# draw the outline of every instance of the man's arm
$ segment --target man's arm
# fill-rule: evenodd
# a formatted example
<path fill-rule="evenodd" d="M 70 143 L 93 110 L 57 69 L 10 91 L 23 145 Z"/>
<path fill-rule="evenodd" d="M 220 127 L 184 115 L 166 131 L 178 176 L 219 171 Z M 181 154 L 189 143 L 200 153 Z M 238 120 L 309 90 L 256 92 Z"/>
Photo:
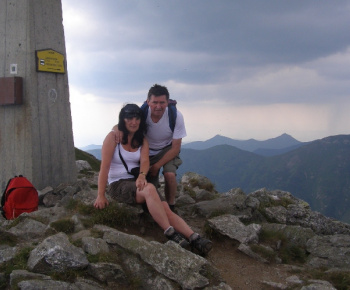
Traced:
<path fill-rule="evenodd" d="M 115 132 L 114 133 L 114 139 L 117 144 L 120 143 L 120 142 L 122 138 L 122 133 L 123 132 L 119 131 L 118 127 L 118 123 L 117 125 L 114 125 L 111 131 Z"/>
<path fill-rule="evenodd" d="M 170 150 L 165 153 L 165 154 L 159 161 L 152 165 L 150 169 L 150 173 L 152 176 L 156 176 L 161 167 L 168 162 L 176 157 L 180 152 L 181 147 L 182 139 L 173 139 L 172 142 L 172 146 Z"/>

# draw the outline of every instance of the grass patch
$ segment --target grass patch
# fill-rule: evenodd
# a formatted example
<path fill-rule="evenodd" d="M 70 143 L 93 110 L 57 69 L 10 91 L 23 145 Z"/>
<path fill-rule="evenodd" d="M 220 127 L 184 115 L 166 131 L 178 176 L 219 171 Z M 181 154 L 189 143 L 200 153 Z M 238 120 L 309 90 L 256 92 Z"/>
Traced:
<path fill-rule="evenodd" d="M 282 244 L 282 246 L 280 252 L 280 259 L 281 257 L 283 263 L 292 263 L 290 262 L 301 263 L 301 264 L 305 263 L 307 257 L 305 249 L 304 249 L 299 246 L 292 245 L 288 243 L 285 245 Z"/>
<path fill-rule="evenodd" d="M 105 253 L 101 253 L 96 255 L 88 254 L 87 257 L 89 262 L 92 263 L 118 263 L 118 256 L 117 252 L 113 251 L 114 252 Z"/>
<path fill-rule="evenodd" d="M 190 186 L 186 185 L 184 186 L 184 190 L 191 198 L 196 199 L 196 194 L 195 192 Z"/>
<path fill-rule="evenodd" d="M 12 247 L 16 246 L 17 242 L 17 237 L 9 232 L 5 232 L 0 229 L 0 244 L 3 245 L 7 245 Z"/>
<path fill-rule="evenodd" d="M 189 180 L 189 184 L 193 187 L 194 187 L 198 186 L 201 190 L 202 189 L 206 190 L 210 192 L 212 191 L 215 191 L 215 185 L 209 181 L 205 183 L 200 183 L 198 179 L 194 178 L 192 178 Z"/>
<path fill-rule="evenodd" d="M 74 222 L 70 219 L 61 219 L 63 220 L 58 220 L 54 222 L 53 222 L 49 225 L 56 230 L 58 232 L 63 232 L 67 234 L 73 233 L 75 228 L 75 226 Z"/>
<path fill-rule="evenodd" d="M 223 210 L 219 210 L 219 209 L 217 210 L 213 210 L 215 211 L 211 212 L 210 216 L 207 218 L 209 219 L 213 218 L 227 214 L 228 213 Z"/>
<path fill-rule="evenodd" d="M 276 250 L 276 252 L 281 259 L 283 263 L 301 263 L 301 264 L 305 263 L 307 257 L 306 250 L 299 246 L 293 245 L 283 233 L 278 231 L 262 230 L 259 236 L 259 240 L 261 243 L 269 245 L 272 248 Z M 281 244 L 278 249 L 277 244 Z"/>
<path fill-rule="evenodd" d="M 307 277 L 310 279 L 314 279 L 325 280 L 331 283 L 336 289 L 341 290 L 349 290 L 350 288 L 350 272 L 346 271 L 342 272 L 343 271 L 338 271 L 326 272 L 326 269 L 312 269 L 314 270 L 309 270 L 307 273 Z"/>
<path fill-rule="evenodd" d="M 80 202 L 72 201 L 66 206 L 71 210 L 73 210 L 87 217 L 82 220 L 85 227 L 90 228 L 96 224 L 100 224 L 115 228 L 119 226 L 126 226 L 131 225 L 133 220 L 135 217 L 133 213 L 128 209 L 126 207 L 115 202 L 111 202 L 106 208 L 102 209 L 97 209 L 92 205 L 87 205 Z"/>
<path fill-rule="evenodd" d="M 260 233 L 259 237 L 259 241 L 263 243 L 274 244 L 274 247 L 278 241 L 281 241 L 282 243 L 286 243 L 288 239 L 287 238 L 282 232 L 277 231 L 265 230 L 263 229 Z"/>
<path fill-rule="evenodd" d="M 286 208 L 291 204 L 295 204 L 294 203 L 291 199 L 287 197 L 283 197 L 279 199 L 273 199 L 273 198 L 269 196 L 268 199 L 260 203 L 259 210 L 262 210 L 268 207 L 282 206 Z"/>
<path fill-rule="evenodd" d="M 250 245 L 250 247 L 254 252 L 259 254 L 264 258 L 270 262 L 276 261 L 275 260 L 277 256 L 277 253 L 272 250 L 274 249 L 271 249 L 271 250 L 263 246 L 256 244 L 252 244 L 254 245 Z"/>
<path fill-rule="evenodd" d="M 0 265 L 0 272 L 5 273 L 6 276 L 11 274 L 13 270 L 27 270 L 27 263 L 30 253 L 32 249 L 31 247 L 27 247 L 20 250 L 11 261 L 6 262 Z"/>
<path fill-rule="evenodd" d="M 64 281 L 70 283 L 74 283 L 78 277 L 82 277 L 85 275 L 86 271 L 87 270 L 67 270 L 63 272 L 52 271 L 54 272 L 49 273 L 49 276 L 54 280 L 60 281 Z"/>

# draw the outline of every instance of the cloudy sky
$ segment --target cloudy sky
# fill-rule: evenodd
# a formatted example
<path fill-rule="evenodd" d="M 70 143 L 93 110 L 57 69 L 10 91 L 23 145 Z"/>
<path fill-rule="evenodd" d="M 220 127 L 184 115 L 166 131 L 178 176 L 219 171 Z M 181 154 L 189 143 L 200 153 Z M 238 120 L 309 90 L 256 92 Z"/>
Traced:
<path fill-rule="evenodd" d="M 91 144 L 102 144 L 104 137 L 115 123 L 122 104 L 129 102 L 140 104 L 145 100 L 149 87 L 156 83 L 167 86 L 173 99 L 178 100 L 178 108 L 184 115 L 188 135 L 183 141 L 188 142 L 208 139 L 218 134 L 235 139 L 250 139 L 265 140 L 286 133 L 301 141 L 308 141 L 339 134 L 350 134 L 350 1 L 252 0 L 239 1 L 229 0 L 62 0 L 72 115 L 75 146 L 82 147 Z"/>

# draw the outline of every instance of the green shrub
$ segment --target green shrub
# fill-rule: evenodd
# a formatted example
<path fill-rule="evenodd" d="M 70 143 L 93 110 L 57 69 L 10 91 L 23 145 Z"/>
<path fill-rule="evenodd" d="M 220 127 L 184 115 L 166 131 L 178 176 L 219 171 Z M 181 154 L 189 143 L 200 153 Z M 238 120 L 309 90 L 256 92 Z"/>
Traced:
<path fill-rule="evenodd" d="M 198 179 L 194 178 L 192 178 L 189 180 L 189 184 L 193 187 L 194 187 L 198 186 L 201 190 L 202 189 L 212 192 L 210 191 L 215 191 L 215 187 L 213 183 L 209 182 L 203 183 L 205 184 L 200 184 Z"/>
<path fill-rule="evenodd" d="M 24 248 L 22 248 L 15 256 L 12 260 L 4 263 L 0 265 L 0 272 L 5 273 L 5 275 L 10 275 L 11 272 L 15 270 L 26 270 L 27 268 L 27 262 L 32 248 L 28 247 Z"/>
<path fill-rule="evenodd" d="M 58 220 L 54 222 L 51 223 L 50 226 L 55 229 L 55 230 L 59 232 L 63 232 L 67 234 L 73 233 L 75 228 L 74 222 L 70 219 L 61 219 L 63 220 Z"/>
<path fill-rule="evenodd" d="M 298 246 L 292 245 L 291 246 L 288 242 L 287 245 L 282 245 L 280 252 L 280 256 L 282 260 L 283 263 L 297 262 L 298 263 L 305 263 L 307 257 L 305 249 L 302 248 Z"/>
<path fill-rule="evenodd" d="M 114 202 L 112 202 L 106 208 L 102 209 L 97 209 L 92 205 L 87 205 L 80 203 L 76 204 L 76 210 L 81 214 L 88 217 L 87 219 L 83 220 L 84 226 L 91 227 L 96 224 L 100 224 L 105 225 L 111 227 L 126 226 L 131 224 L 134 217 L 133 213 L 125 207 Z"/>
<path fill-rule="evenodd" d="M 272 250 L 267 249 L 267 248 L 257 244 L 254 244 L 249 247 L 254 251 L 254 252 L 259 254 L 264 258 L 270 262 L 273 262 L 275 259 L 277 255 L 277 253 Z"/>
<path fill-rule="evenodd" d="M 196 194 L 194 190 L 190 187 L 186 185 L 184 187 L 184 191 L 191 197 L 194 199 L 196 199 Z"/>
<path fill-rule="evenodd" d="M 279 231 L 262 230 L 259 236 L 259 242 L 267 244 L 273 248 L 276 248 L 277 243 L 280 242 L 280 247 L 278 250 L 279 257 L 281 258 L 283 263 L 292 263 L 290 262 L 299 263 L 305 263 L 307 256 L 306 251 L 303 247 L 293 245 L 283 233 Z"/>
<path fill-rule="evenodd" d="M 331 283 L 336 289 L 341 290 L 349 290 L 350 288 L 350 273 L 347 271 L 341 272 L 343 271 L 338 271 L 326 272 L 327 269 L 312 269 L 314 270 L 309 270 L 306 274 L 310 279 L 314 279 L 325 280 Z"/>
<path fill-rule="evenodd" d="M 9 232 L 3 231 L 0 228 L 0 244 L 7 245 L 12 247 L 16 245 L 17 243 L 17 237 Z"/>

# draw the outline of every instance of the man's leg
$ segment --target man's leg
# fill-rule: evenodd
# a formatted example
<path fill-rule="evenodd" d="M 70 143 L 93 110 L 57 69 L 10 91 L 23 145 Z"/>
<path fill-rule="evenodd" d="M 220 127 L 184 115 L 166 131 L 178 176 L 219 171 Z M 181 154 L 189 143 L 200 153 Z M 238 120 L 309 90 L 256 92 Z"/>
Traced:
<path fill-rule="evenodd" d="M 170 207 L 175 205 L 175 200 L 177 189 L 177 187 L 176 174 L 172 172 L 164 172 L 165 184 L 165 196 L 166 200 Z"/>

